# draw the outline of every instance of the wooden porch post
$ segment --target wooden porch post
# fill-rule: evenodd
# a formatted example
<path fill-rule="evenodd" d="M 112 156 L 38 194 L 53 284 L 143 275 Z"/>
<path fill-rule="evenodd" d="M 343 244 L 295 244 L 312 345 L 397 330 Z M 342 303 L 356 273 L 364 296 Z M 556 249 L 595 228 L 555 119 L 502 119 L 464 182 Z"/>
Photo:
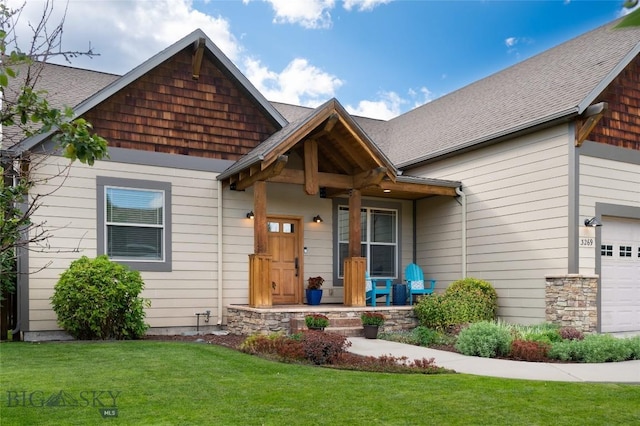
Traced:
<path fill-rule="evenodd" d="M 345 259 L 344 270 L 344 305 L 357 307 L 366 305 L 365 290 L 365 281 L 366 259 L 361 256 L 361 191 L 357 189 L 350 190 L 349 205 L 349 257 Z"/>
<path fill-rule="evenodd" d="M 267 254 L 267 243 L 268 239 L 267 230 L 267 207 L 266 182 L 262 181 L 258 181 L 253 184 L 254 190 L 254 254 L 249 255 L 249 305 L 253 307 L 272 307 L 271 271 L 271 255 Z"/>

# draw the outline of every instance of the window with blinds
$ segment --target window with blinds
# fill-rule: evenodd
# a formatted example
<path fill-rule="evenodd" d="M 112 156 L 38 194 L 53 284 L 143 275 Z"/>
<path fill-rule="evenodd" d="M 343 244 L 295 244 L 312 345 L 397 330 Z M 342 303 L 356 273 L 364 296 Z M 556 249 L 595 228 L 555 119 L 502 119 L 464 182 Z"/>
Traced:
<path fill-rule="evenodd" d="M 367 258 L 367 269 L 371 277 L 397 278 L 398 274 L 397 266 L 398 250 L 398 214 L 397 210 L 377 208 L 362 208 L 360 217 L 361 237 L 361 256 Z M 338 255 L 338 275 L 340 279 L 344 276 L 344 259 L 348 256 L 349 240 L 349 208 L 341 205 L 338 209 L 338 242 L 339 246 Z"/>
<path fill-rule="evenodd" d="M 105 187 L 105 235 L 106 253 L 110 258 L 118 260 L 164 261 L 165 222 L 165 196 L 164 191 L 111 187 Z"/>

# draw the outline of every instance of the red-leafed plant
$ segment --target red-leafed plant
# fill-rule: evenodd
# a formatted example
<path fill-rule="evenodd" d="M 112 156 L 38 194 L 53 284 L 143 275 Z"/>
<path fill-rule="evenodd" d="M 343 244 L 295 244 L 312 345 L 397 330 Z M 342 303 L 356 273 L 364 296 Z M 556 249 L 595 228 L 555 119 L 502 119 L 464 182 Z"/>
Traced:
<path fill-rule="evenodd" d="M 517 339 L 512 342 L 511 349 L 511 357 L 518 360 L 534 362 L 541 362 L 546 360 L 549 349 L 549 345 L 543 342 L 533 341 L 528 341 Z"/>

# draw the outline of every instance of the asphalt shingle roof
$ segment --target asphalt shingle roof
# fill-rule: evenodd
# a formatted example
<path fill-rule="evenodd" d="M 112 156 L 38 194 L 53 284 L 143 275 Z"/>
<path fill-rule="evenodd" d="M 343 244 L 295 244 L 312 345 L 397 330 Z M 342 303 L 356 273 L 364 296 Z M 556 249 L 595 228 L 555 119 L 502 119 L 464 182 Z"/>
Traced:
<path fill-rule="evenodd" d="M 388 122 L 388 133 L 373 133 L 373 139 L 382 146 L 393 162 L 401 168 L 483 142 L 557 118 L 582 113 L 606 86 L 640 51 L 640 28 L 613 29 L 614 22 L 578 37 L 395 118 Z"/>

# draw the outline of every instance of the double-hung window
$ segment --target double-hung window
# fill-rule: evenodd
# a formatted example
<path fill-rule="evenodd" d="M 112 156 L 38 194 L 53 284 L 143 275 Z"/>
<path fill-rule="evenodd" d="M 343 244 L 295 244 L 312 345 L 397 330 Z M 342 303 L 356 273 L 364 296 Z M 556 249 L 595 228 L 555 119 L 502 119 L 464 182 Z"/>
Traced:
<path fill-rule="evenodd" d="M 398 210 L 392 209 L 366 207 L 361 209 L 360 221 L 361 235 L 361 256 L 367 258 L 367 269 L 371 277 L 390 278 L 397 278 L 399 245 L 398 240 Z M 339 278 L 344 278 L 344 259 L 348 257 L 349 243 L 349 210 L 347 206 L 338 206 L 338 272 Z"/>
<path fill-rule="evenodd" d="M 98 177 L 98 250 L 99 254 L 106 254 L 115 261 L 127 264 L 135 269 L 163 271 L 170 270 L 170 214 L 171 187 L 169 183 Z"/>

